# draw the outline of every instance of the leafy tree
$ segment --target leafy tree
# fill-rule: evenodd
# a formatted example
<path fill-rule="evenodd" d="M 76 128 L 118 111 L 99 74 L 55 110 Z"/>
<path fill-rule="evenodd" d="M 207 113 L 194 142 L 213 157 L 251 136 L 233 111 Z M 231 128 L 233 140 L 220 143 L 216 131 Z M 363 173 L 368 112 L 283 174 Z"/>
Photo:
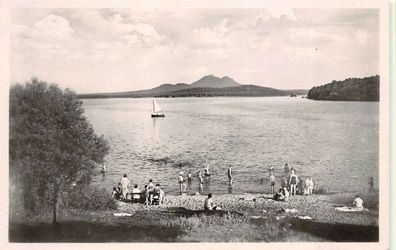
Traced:
<path fill-rule="evenodd" d="M 21 194 L 22 204 L 25 211 L 40 212 L 43 207 L 50 208 L 53 212 L 53 223 L 56 223 L 57 209 L 61 194 L 70 191 L 74 183 L 80 185 L 89 183 L 92 171 L 96 164 L 102 163 L 109 149 L 107 141 L 101 136 L 97 136 L 92 127 L 84 116 L 82 102 L 73 91 L 67 89 L 63 91 L 54 84 L 48 84 L 37 79 L 33 79 L 24 85 L 18 84 L 10 87 L 10 108 L 9 113 L 10 121 L 9 142 L 10 182 Z M 11 202 L 14 193 L 10 190 Z"/>

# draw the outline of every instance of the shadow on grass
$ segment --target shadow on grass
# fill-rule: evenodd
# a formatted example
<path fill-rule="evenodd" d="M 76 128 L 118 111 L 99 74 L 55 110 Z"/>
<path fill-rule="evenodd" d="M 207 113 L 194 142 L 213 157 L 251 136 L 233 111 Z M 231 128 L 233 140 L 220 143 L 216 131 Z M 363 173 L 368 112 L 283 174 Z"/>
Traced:
<path fill-rule="evenodd" d="M 291 220 L 292 228 L 299 231 L 304 232 L 333 241 L 340 242 L 379 242 L 379 232 L 377 226 L 370 226 L 356 225 L 336 223 L 336 224 L 327 223 L 311 221 L 305 221 L 297 219 Z"/>
<path fill-rule="evenodd" d="M 59 222 L 55 227 L 50 223 L 40 223 L 32 225 L 26 224 L 19 224 L 10 222 L 9 229 L 9 241 L 12 242 L 171 242 L 176 240 L 176 239 L 181 233 L 179 229 L 170 227 L 149 225 L 139 226 L 128 223 L 119 223 L 115 225 L 103 223 L 80 221 Z"/>

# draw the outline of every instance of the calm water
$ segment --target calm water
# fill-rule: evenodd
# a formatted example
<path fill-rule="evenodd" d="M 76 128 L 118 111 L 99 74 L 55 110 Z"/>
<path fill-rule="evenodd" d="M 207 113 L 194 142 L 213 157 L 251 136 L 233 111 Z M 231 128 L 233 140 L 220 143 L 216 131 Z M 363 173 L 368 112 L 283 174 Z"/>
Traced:
<path fill-rule="evenodd" d="M 162 185 L 167 193 L 178 194 L 177 176 L 180 170 L 193 172 L 193 180 L 188 186 L 188 194 L 199 191 L 197 174 L 206 164 L 210 164 L 211 177 L 205 181 L 203 192 L 226 193 L 265 192 L 269 190 L 269 180 L 268 168 L 273 166 L 279 185 L 285 163 L 294 168 L 300 177 L 312 176 L 316 186 L 333 191 L 355 190 L 368 190 L 368 178 L 373 175 L 376 185 L 378 184 L 379 138 L 379 104 L 370 102 L 332 102 L 312 101 L 307 99 L 284 97 L 266 97 L 261 98 L 160 98 L 156 99 L 166 114 L 166 118 L 151 119 L 152 99 L 102 99 L 84 100 L 86 115 L 98 134 L 102 134 L 110 141 L 111 149 L 106 159 L 108 172 L 103 176 L 100 172 L 100 166 L 95 173 L 94 183 L 109 190 L 117 184 L 123 173 L 127 173 L 131 182 L 144 186 L 150 178 Z M 226 171 L 230 163 L 233 167 L 234 183 L 229 187 Z"/>

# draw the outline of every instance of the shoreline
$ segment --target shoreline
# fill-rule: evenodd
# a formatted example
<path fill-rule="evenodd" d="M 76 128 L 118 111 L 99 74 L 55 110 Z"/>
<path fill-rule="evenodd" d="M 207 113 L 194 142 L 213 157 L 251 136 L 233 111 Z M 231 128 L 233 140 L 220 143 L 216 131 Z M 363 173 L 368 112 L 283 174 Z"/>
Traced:
<path fill-rule="evenodd" d="M 363 212 L 342 212 L 334 210 L 336 206 L 351 206 L 355 193 L 347 193 L 336 192 L 327 194 L 317 194 L 304 196 L 302 195 L 290 196 L 288 201 L 275 201 L 271 199 L 272 195 L 268 194 L 256 193 L 230 194 L 213 194 L 213 199 L 216 205 L 220 206 L 223 211 L 229 211 L 249 214 L 251 216 L 257 216 L 262 215 L 264 210 L 268 212 L 281 209 L 294 209 L 298 211 L 292 214 L 298 216 L 308 216 L 317 222 L 330 223 L 339 223 L 355 225 L 361 225 L 378 226 L 378 195 L 376 192 L 364 193 L 361 196 L 365 202 L 365 206 L 370 210 Z M 206 195 L 188 195 L 184 194 L 179 196 L 171 195 L 165 195 L 164 203 L 162 205 L 150 206 L 139 204 L 126 203 L 121 201 L 118 202 L 118 210 L 124 212 L 150 211 L 167 209 L 177 207 L 195 211 L 203 210 L 203 205 Z"/>
<path fill-rule="evenodd" d="M 379 232 L 378 192 L 368 192 L 361 195 L 370 211 L 358 212 L 340 212 L 335 210 L 335 206 L 349 205 L 355 193 L 344 193 L 322 194 L 306 196 L 293 196 L 286 202 L 268 199 L 272 195 L 259 193 L 227 194 L 213 195 L 214 202 L 222 208 L 222 212 L 208 213 L 203 210 L 203 202 L 207 195 L 166 195 L 162 205 L 147 205 L 117 201 L 117 209 L 113 210 L 93 211 L 82 211 L 64 210 L 60 211 L 58 218 L 59 223 L 54 227 L 51 223 L 51 213 L 35 218 L 23 218 L 17 215 L 10 216 L 9 223 L 9 242 L 220 242 L 245 242 L 378 242 Z M 115 213 L 128 213 L 129 216 L 121 217 L 114 216 Z"/>

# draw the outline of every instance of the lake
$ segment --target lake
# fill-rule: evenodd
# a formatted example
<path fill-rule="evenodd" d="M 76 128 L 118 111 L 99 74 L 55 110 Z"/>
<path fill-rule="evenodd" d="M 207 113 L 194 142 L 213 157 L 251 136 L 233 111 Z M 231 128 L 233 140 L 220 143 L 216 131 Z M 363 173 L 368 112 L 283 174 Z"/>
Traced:
<path fill-rule="evenodd" d="M 185 177 L 188 171 L 192 171 L 193 179 L 188 185 L 187 192 L 192 193 L 199 191 L 197 172 L 206 165 L 210 165 L 211 177 L 204 181 L 203 192 L 224 193 L 269 192 L 269 168 L 273 166 L 279 187 L 285 162 L 296 170 L 297 175 L 303 179 L 311 175 L 316 186 L 335 192 L 367 190 L 369 177 L 373 176 L 378 188 L 379 150 L 379 102 L 346 102 L 314 101 L 298 97 L 263 97 L 251 98 L 219 97 L 217 98 L 156 98 L 166 114 L 166 118 L 151 118 L 152 98 L 130 99 L 83 99 L 86 115 L 97 134 L 102 135 L 110 142 L 111 149 L 106 159 L 108 172 L 102 176 L 99 165 L 93 177 L 93 183 L 110 191 L 116 185 L 123 174 L 127 173 L 132 184 L 138 184 L 142 188 L 152 179 L 163 187 L 166 193 L 178 194 L 178 174 L 181 169 Z M 229 165 L 233 166 L 234 181 L 232 186 L 228 186 L 227 169 Z"/>

